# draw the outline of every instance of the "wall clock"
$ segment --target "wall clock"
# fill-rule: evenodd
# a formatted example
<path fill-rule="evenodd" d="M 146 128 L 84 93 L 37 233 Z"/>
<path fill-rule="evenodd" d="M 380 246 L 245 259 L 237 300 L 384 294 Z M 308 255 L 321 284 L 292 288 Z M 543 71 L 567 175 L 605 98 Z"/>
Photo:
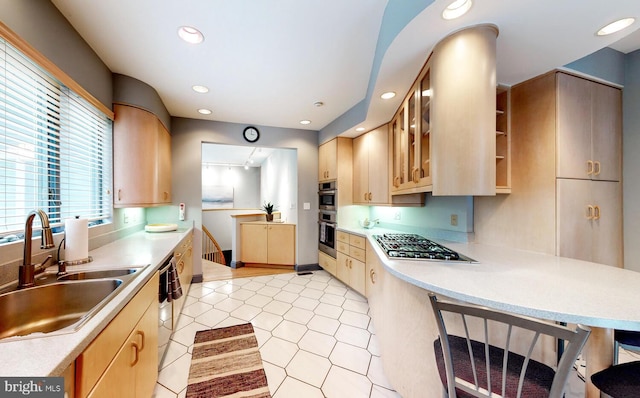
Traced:
<path fill-rule="evenodd" d="M 259 139 L 260 135 L 259 131 L 256 127 L 250 126 L 249 126 L 244 129 L 243 134 L 244 139 L 249 142 L 253 143 L 257 141 Z"/>

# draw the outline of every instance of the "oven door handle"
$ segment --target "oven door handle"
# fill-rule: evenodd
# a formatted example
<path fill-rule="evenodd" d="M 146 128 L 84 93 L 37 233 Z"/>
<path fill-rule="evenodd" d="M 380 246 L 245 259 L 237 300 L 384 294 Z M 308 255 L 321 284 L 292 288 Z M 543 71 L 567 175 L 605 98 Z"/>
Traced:
<path fill-rule="evenodd" d="M 336 194 L 336 190 L 322 190 L 324 191 L 319 191 L 318 194 L 321 195 L 330 194 L 334 194 L 334 195 Z"/>

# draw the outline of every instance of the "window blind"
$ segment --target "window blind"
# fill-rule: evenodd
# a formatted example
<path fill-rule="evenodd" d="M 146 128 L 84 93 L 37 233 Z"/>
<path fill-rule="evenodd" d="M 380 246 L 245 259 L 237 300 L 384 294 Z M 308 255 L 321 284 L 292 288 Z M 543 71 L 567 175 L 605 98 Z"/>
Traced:
<path fill-rule="evenodd" d="M 23 231 L 26 216 L 32 209 L 41 208 L 47 213 L 53 226 L 61 225 L 65 218 L 79 216 L 94 221 L 109 219 L 111 215 L 111 169 L 112 137 L 111 122 L 105 115 L 44 71 L 7 42 L 0 38 L 0 234 Z"/>

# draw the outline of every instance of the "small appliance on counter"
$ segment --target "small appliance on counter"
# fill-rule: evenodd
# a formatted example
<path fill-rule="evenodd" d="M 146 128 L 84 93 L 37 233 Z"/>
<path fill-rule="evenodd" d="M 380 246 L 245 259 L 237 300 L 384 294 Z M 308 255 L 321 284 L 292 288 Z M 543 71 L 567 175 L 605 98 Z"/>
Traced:
<path fill-rule="evenodd" d="M 178 229 L 178 225 L 174 223 L 152 223 L 154 224 L 149 224 L 145 225 L 145 231 L 153 233 L 162 232 L 176 231 Z"/>

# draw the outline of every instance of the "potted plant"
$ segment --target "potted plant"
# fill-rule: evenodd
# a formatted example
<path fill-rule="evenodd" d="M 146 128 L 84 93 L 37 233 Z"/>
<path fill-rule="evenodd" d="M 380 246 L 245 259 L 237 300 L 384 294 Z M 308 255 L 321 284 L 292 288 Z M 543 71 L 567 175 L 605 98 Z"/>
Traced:
<path fill-rule="evenodd" d="M 273 212 L 277 209 L 275 205 L 270 202 L 265 202 L 262 207 L 262 208 L 266 213 L 266 219 L 269 223 L 269 221 L 273 221 Z"/>

